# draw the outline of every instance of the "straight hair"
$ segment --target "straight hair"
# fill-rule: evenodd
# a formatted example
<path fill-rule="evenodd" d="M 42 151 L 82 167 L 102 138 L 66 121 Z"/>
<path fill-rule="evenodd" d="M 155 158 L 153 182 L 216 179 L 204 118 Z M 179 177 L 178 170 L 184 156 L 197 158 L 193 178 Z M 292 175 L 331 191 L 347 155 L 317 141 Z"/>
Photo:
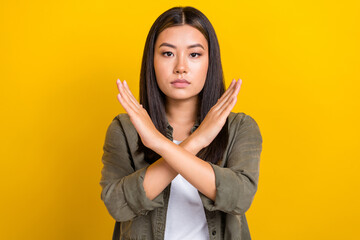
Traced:
<path fill-rule="evenodd" d="M 165 137 L 169 138 L 166 133 L 167 130 L 165 106 L 166 102 L 166 97 L 157 84 L 154 66 L 154 49 L 156 40 L 159 35 L 164 29 L 175 26 L 189 25 L 195 28 L 201 32 L 207 40 L 209 48 L 209 61 L 207 74 L 205 83 L 203 88 L 198 95 L 198 119 L 200 124 L 213 106 L 214 106 L 225 91 L 225 86 L 223 72 L 220 55 L 220 50 L 218 40 L 214 29 L 212 25 L 205 15 L 197 9 L 189 7 L 175 7 L 168 10 L 161 14 L 156 20 L 152 26 L 147 36 L 143 54 L 140 76 L 140 102 L 147 111 L 155 126 Z M 228 142 L 228 118 L 223 127 L 212 143 L 198 152 L 196 156 L 204 160 L 215 164 L 220 162 L 226 149 Z M 138 134 L 138 153 L 144 153 L 145 161 L 150 164 L 162 157 L 151 149 L 147 148 L 142 142 Z"/>

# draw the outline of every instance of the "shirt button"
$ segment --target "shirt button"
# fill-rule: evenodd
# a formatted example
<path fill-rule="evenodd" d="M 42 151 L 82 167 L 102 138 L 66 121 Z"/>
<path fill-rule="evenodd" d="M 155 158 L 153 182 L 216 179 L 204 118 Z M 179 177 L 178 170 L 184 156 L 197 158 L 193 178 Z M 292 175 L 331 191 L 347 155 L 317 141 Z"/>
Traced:
<path fill-rule="evenodd" d="M 216 236 L 216 231 L 215 230 L 213 231 L 212 232 L 213 237 L 215 234 Z"/>

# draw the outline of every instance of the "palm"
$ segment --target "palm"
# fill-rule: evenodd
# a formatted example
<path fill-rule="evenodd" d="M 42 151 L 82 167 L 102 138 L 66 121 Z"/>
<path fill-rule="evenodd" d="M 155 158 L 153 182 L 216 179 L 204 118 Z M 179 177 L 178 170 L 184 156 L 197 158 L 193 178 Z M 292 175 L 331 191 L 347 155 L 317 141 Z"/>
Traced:
<path fill-rule="evenodd" d="M 235 81 L 232 81 L 229 87 L 214 106 L 210 110 L 196 131 L 202 142 L 204 147 L 208 146 L 215 138 L 219 133 L 224 125 L 228 116 L 235 105 L 237 100 L 237 96 L 239 92 L 242 81 L 240 80 L 235 83 Z"/>

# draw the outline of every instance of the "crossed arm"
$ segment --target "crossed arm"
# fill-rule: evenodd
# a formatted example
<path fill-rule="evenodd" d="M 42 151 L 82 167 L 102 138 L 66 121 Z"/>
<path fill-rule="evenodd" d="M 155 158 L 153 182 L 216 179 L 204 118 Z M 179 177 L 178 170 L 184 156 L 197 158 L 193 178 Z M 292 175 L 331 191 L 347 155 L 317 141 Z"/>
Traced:
<path fill-rule="evenodd" d="M 212 200 L 215 200 L 216 193 L 215 176 L 214 171 L 210 164 L 195 156 L 201 149 L 209 145 L 218 134 L 224 125 L 229 114 L 235 105 L 242 81 L 232 81 L 229 87 L 223 95 L 211 109 L 196 131 L 179 145 L 175 144 L 164 136 L 157 130 L 147 112 L 138 102 L 131 92 L 125 80 L 123 84 L 119 79 L 117 83 L 119 91 L 118 99 L 128 114 L 134 126 L 139 134 L 144 145 L 156 152 L 162 157 L 150 166 L 148 168 L 145 174 L 143 186 L 147 197 L 151 200 L 155 198 L 172 180 L 179 173 L 189 182 L 203 194 Z"/>
<path fill-rule="evenodd" d="M 108 128 L 103 149 L 104 151 L 102 158 L 103 165 L 100 183 L 102 188 L 101 197 L 112 217 L 118 221 L 127 221 L 137 216 L 145 215 L 156 208 L 164 206 L 163 190 L 158 196 L 151 200 L 147 197 L 152 190 L 145 192 L 144 185 L 145 174 L 151 173 L 151 166 L 141 165 L 135 170 L 130 160 L 132 156 L 127 141 L 126 135 L 130 134 L 129 136 L 134 134 L 132 127 L 128 127 L 130 119 L 128 114 L 119 114 L 111 123 Z M 215 201 L 211 199 L 199 191 L 200 196 L 205 208 L 209 211 L 220 211 L 235 215 L 243 214 L 249 209 L 257 189 L 259 173 L 260 154 L 262 149 L 262 139 L 258 125 L 253 118 L 243 113 L 238 113 L 233 115 L 229 124 L 233 134 L 230 135 L 229 150 L 225 161 L 220 165 L 209 163 L 215 174 L 216 196 Z M 160 158 L 153 166 L 165 167 L 165 177 L 157 175 L 153 175 L 154 178 L 161 177 L 164 184 L 171 179 L 171 172 L 167 165 L 163 165 L 162 162 L 168 164 L 165 158 Z M 195 145 L 192 144 L 186 145 L 186 140 L 182 142 L 184 149 L 195 154 L 196 150 L 192 150 Z M 154 184 L 149 187 L 153 187 L 160 182 L 155 180 Z M 196 130 L 191 136 L 195 136 Z M 199 142 L 194 140 L 194 144 Z"/>
<path fill-rule="evenodd" d="M 160 150 L 162 158 L 161 158 L 151 165 L 149 167 L 146 172 L 143 185 L 147 196 L 151 200 L 152 200 L 165 189 L 168 184 L 176 177 L 178 173 L 186 179 L 196 188 L 202 193 L 214 201 L 216 194 L 215 179 L 215 175 L 210 164 L 202 160 L 195 156 L 202 148 L 201 146 L 194 141 L 193 134 L 178 145 L 169 141 L 164 141 L 163 149 Z"/>

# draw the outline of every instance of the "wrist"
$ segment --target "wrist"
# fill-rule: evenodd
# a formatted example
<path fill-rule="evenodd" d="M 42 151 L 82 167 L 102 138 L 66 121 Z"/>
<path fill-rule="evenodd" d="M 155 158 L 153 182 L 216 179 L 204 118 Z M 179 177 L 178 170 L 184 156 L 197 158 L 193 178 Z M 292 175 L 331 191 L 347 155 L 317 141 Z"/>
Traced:
<path fill-rule="evenodd" d="M 205 147 L 203 147 L 203 143 L 198 135 L 193 132 L 190 136 L 180 143 L 179 145 L 187 151 L 195 155 L 202 149 Z M 152 150 L 162 156 L 162 152 L 170 146 L 167 144 L 172 144 L 173 142 L 172 141 L 161 134 L 158 137 L 154 138 L 153 143 L 151 147 Z"/>
<path fill-rule="evenodd" d="M 182 142 L 184 148 L 191 152 L 195 155 L 202 149 L 204 148 L 203 140 L 200 137 L 195 131 L 186 139 Z"/>
<path fill-rule="evenodd" d="M 161 154 L 162 150 L 167 147 L 170 142 L 171 144 L 171 140 L 170 140 L 160 133 L 155 136 L 154 137 L 151 142 L 151 146 L 147 148 L 153 149 L 152 150 L 157 153 L 161 156 L 162 156 Z"/>

